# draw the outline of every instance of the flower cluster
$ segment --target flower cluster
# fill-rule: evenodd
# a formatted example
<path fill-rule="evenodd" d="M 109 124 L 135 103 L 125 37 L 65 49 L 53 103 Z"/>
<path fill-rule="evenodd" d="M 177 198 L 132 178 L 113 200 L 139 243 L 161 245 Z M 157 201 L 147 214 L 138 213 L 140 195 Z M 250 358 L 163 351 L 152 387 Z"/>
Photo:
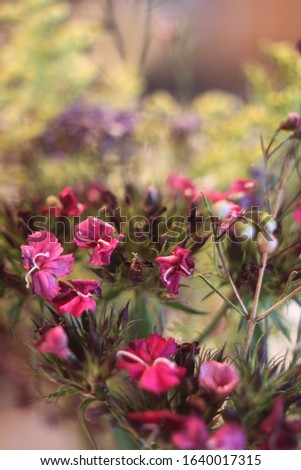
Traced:
<path fill-rule="evenodd" d="M 13 269 L 13 263 L 7 263 L 1 268 L 20 297 L 25 299 L 28 286 L 44 301 L 51 316 L 35 319 L 36 326 L 34 347 L 40 354 L 41 369 L 45 376 L 83 397 L 88 396 L 100 406 L 103 414 L 113 416 L 117 424 L 151 448 L 204 449 L 250 449 L 297 448 L 301 426 L 293 417 L 300 395 L 300 368 L 297 352 L 290 365 L 269 361 L 263 320 L 269 317 L 287 334 L 279 312 L 282 305 L 300 292 L 300 210 L 298 187 L 292 184 L 289 193 L 285 192 L 293 151 L 292 147 L 280 166 L 277 193 L 271 189 L 271 177 L 258 172 L 249 178 L 234 180 L 226 191 L 215 191 L 175 172 L 167 178 L 165 188 L 147 187 L 141 190 L 131 185 L 125 187 L 124 199 L 120 200 L 105 184 L 94 180 L 74 187 L 65 187 L 55 196 L 47 196 L 45 205 L 36 199 L 30 212 L 17 211 L 11 222 L 12 230 L 4 235 L 12 247 L 18 246 L 13 237 L 15 220 L 31 221 L 36 207 L 48 222 L 49 230 L 30 231 L 26 243 L 21 245 L 22 264 L 27 272 L 22 283 Z M 200 345 L 198 332 L 191 332 L 194 341 L 181 343 L 171 334 L 165 338 L 165 312 L 179 311 L 196 316 L 209 315 L 202 337 L 206 338 L 223 317 L 227 325 L 237 313 L 241 317 L 236 350 L 230 345 L 219 351 L 208 350 L 203 340 Z M 210 320 L 211 312 L 200 310 L 187 297 L 181 281 L 193 278 L 195 283 L 202 282 L 224 301 L 219 312 Z M 203 270 L 208 255 L 213 260 L 218 276 L 212 278 Z M 295 128 L 282 124 L 276 132 L 294 131 L 288 139 L 295 143 L 298 126 L 290 116 Z M 108 307 L 111 298 L 118 304 L 125 296 L 130 302 L 118 312 Z M 272 139 L 266 150 L 267 167 L 277 148 Z M 270 307 L 261 301 L 262 293 L 268 293 Z M 230 292 L 222 289 L 227 284 Z"/>

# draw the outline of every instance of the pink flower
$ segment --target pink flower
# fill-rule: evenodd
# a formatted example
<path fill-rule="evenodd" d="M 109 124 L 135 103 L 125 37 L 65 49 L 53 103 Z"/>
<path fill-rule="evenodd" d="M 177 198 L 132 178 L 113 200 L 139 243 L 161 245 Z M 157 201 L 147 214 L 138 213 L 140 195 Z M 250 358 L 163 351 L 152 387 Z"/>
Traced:
<path fill-rule="evenodd" d="M 299 206 L 297 206 L 293 212 L 293 217 L 295 221 L 296 221 L 299 225 L 301 229 L 301 205 Z"/>
<path fill-rule="evenodd" d="M 205 449 L 206 445 L 207 435 L 208 435 L 206 425 L 204 421 L 196 416 L 192 415 L 184 418 L 182 424 L 181 429 L 173 433 L 171 439 L 173 443 L 177 448 L 185 450 L 200 449 Z"/>
<path fill-rule="evenodd" d="M 191 250 L 185 249 L 177 246 L 170 256 L 164 256 L 158 257 L 154 260 L 160 265 L 161 270 L 161 274 L 160 278 L 165 287 L 173 294 L 178 294 L 180 281 L 180 276 L 187 277 L 192 276 L 195 264 L 193 260 L 187 258 L 191 252 Z"/>
<path fill-rule="evenodd" d="M 30 274 L 34 293 L 43 297 L 47 300 L 51 300 L 59 291 L 59 286 L 56 278 L 60 278 L 65 277 L 70 274 L 74 264 L 74 259 L 72 254 L 60 256 L 63 251 L 63 248 L 54 235 L 46 231 L 39 231 L 32 234 L 27 239 L 28 245 L 21 245 L 22 257 L 22 263 L 24 267 L 28 272 L 25 278 L 28 288 L 30 284 L 28 279 Z"/>
<path fill-rule="evenodd" d="M 237 423 L 226 423 L 209 437 L 207 441 L 207 448 L 214 450 L 244 450 L 246 445 L 246 436 L 244 431 L 242 427 Z"/>
<path fill-rule="evenodd" d="M 259 205 L 260 202 L 258 192 L 256 186 L 256 181 L 253 179 L 237 179 L 232 182 L 230 189 L 223 193 L 207 190 L 205 193 L 206 197 L 213 202 L 226 201 L 226 200 L 231 201 L 235 203 L 241 207 L 247 208 L 253 205 Z"/>
<path fill-rule="evenodd" d="M 233 366 L 212 360 L 203 362 L 200 368 L 199 381 L 202 386 L 207 390 L 215 394 L 219 398 L 224 398 L 228 396 L 233 390 L 237 385 L 239 381 L 239 376 L 237 370 Z"/>
<path fill-rule="evenodd" d="M 51 354 L 56 356 L 62 359 L 66 359 L 72 355 L 71 351 L 68 347 L 68 337 L 64 330 L 61 326 L 55 326 L 57 327 L 50 328 L 43 336 L 35 345 L 39 352 L 45 354 Z"/>
<path fill-rule="evenodd" d="M 96 303 L 92 296 L 94 294 L 99 296 L 101 286 L 97 281 L 89 279 L 80 279 L 76 280 L 70 280 L 68 281 L 71 286 L 63 282 L 60 282 L 60 293 L 51 301 L 59 313 L 69 313 L 77 318 L 86 310 L 95 311 L 96 307 Z"/>
<path fill-rule="evenodd" d="M 74 241 L 79 248 L 92 248 L 93 252 L 89 262 L 95 265 L 109 265 L 112 253 L 118 245 L 120 240 L 125 236 L 119 234 L 117 238 L 112 238 L 116 231 L 115 228 L 111 225 L 95 217 L 89 217 L 87 219 L 75 227 L 75 232 Z"/>
<path fill-rule="evenodd" d="M 143 389 L 147 390 L 154 393 L 162 393 L 179 384 L 182 378 L 186 374 L 186 369 L 178 366 L 167 358 L 176 352 L 177 345 L 173 338 L 166 339 L 155 333 L 147 339 L 133 340 L 124 350 L 117 352 L 118 362 L 118 368 L 127 370 L 132 380 L 139 380 L 138 386 Z"/>
<path fill-rule="evenodd" d="M 172 192 L 181 197 L 193 202 L 200 198 L 200 194 L 197 188 L 186 176 L 180 175 L 176 173 L 171 173 L 167 180 L 167 186 Z"/>

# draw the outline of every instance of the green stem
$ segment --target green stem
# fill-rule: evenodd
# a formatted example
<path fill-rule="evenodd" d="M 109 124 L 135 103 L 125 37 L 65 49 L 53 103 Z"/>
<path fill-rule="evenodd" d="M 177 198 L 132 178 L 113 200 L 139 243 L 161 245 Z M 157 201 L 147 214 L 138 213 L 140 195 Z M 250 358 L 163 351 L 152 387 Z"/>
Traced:
<path fill-rule="evenodd" d="M 277 302 L 271 307 L 264 311 L 261 315 L 257 317 L 256 322 L 257 323 L 261 321 L 265 318 L 271 313 L 288 300 L 299 292 L 301 291 L 301 286 L 299 286 L 299 287 Z"/>
<path fill-rule="evenodd" d="M 261 260 L 261 266 L 259 271 L 257 283 L 254 298 L 251 312 L 249 317 L 244 345 L 245 352 L 248 353 L 249 351 L 256 323 L 256 318 L 259 300 L 261 292 L 264 274 L 267 262 L 267 253 L 263 253 Z"/>
<path fill-rule="evenodd" d="M 221 260 L 223 265 L 223 268 L 229 281 L 235 296 L 237 300 L 240 305 L 243 312 L 246 318 L 250 317 L 249 316 L 249 313 L 240 296 L 234 282 L 225 262 L 219 243 L 217 243 L 216 246 Z"/>

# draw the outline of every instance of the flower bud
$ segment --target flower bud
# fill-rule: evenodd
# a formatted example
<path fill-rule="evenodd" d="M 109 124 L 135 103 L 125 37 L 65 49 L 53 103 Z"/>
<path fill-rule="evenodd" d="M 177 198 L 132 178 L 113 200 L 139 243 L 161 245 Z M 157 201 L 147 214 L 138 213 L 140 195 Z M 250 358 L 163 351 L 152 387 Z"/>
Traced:
<path fill-rule="evenodd" d="M 247 221 L 240 221 L 236 222 L 234 227 L 235 231 L 235 236 L 237 237 L 238 241 L 242 242 L 250 240 L 254 240 L 255 236 L 256 236 L 257 232 L 256 226 L 251 222 Z"/>
<path fill-rule="evenodd" d="M 275 219 L 269 214 L 266 212 L 262 212 L 260 216 L 260 225 L 261 229 L 266 231 L 270 234 L 274 233 L 276 231 L 277 227 L 277 223 Z"/>
<path fill-rule="evenodd" d="M 279 128 L 279 129 L 284 130 L 296 130 L 300 128 L 301 126 L 301 117 L 298 113 L 294 112 L 290 112 L 292 113 L 289 113 L 286 119 L 280 123 Z"/>
<path fill-rule="evenodd" d="M 278 244 L 278 241 L 274 235 L 270 234 L 269 239 L 265 238 L 265 236 L 261 233 L 259 233 L 258 236 L 258 247 L 260 252 L 263 253 L 269 254 L 273 252 L 276 248 Z"/>

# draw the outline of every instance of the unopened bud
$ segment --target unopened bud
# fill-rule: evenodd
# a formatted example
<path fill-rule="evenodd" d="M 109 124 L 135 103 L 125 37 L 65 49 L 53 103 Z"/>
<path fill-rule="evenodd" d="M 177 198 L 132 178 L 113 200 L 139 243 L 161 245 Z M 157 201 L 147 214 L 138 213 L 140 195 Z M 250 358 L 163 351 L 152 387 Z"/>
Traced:
<path fill-rule="evenodd" d="M 279 126 L 279 129 L 284 130 L 296 130 L 300 128 L 301 126 L 301 117 L 298 113 L 294 112 L 292 112 L 288 114 L 287 119 L 281 122 Z"/>
<path fill-rule="evenodd" d="M 268 240 L 262 233 L 258 233 L 258 247 L 260 252 L 263 253 L 269 254 L 273 252 L 277 247 L 278 245 L 278 241 L 275 236 L 270 234 Z"/>
<path fill-rule="evenodd" d="M 235 236 L 237 237 L 238 241 L 243 241 L 254 240 L 257 233 L 257 231 L 256 227 L 253 223 L 248 221 L 242 222 L 243 221 L 239 221 L 235 223 Z"/>
<path fill-rule="evenodd" d="M 260 217 L 260 226 L 263 231 L 265 230 L 266 231 L 270 234 L 274 233 L 276 231 L 277 227 L 277 223 L 275 219 L 269 214 L 267 212 L 263 212 Z"/>

